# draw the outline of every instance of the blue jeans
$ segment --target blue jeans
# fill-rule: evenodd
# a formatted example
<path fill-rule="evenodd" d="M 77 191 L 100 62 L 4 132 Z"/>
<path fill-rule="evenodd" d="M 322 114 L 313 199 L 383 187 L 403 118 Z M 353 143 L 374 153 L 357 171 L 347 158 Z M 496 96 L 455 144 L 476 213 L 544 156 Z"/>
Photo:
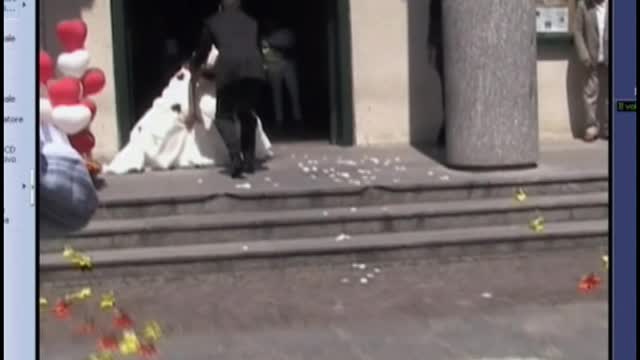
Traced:
<path fill-rule="evenodd" d="M 87 225 L 93 216 L 98 206 L 98 197 L 93 182 L 83 161 L 76 159 L 40 155 L 40 176 L 39 213 L 40 233 L 42 238 L 63 236 L 81 229 Z"/>

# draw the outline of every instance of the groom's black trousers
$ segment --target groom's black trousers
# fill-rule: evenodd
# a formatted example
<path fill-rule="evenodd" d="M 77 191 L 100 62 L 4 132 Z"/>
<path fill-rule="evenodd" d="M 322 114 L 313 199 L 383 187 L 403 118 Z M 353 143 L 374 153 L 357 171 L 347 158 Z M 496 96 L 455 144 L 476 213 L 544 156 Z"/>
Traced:
<path fill-rule="evenodd" d="M 232 158 L 237 157 L 243 153 L 245 161 L 253 161 L 255 156 L 257 119 L 255 113 L 261 99 L 263 84 L 261 80 L 251 79 L 244 79 L 230 83 L 217 91 L 217 110 L 215 124 L 223 139 Z"/>

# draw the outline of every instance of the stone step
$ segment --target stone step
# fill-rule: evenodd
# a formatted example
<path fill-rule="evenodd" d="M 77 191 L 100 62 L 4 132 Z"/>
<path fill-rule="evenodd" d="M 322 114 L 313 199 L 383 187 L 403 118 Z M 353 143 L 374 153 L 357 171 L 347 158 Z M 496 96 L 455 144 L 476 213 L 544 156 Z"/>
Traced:
<path fill-rule="evenodd" d="M 176 272 L 201 273 L 215 271 L 248 271 L 252 269 L 314 265 L 346 264 L 353 262 L 380 261 L 409 261 L 413 259 L 432 259 L 439 262 L 453 258 L 508 254 L 520 252 L 551 251 L 560 249 L 597 248 L 607 249 L 609 220 L 593 220 L 589 221 L 575 221 L 547 224 L 544 232 L 537 233 L 532 231 L 525 225 L 496 226 L 394 233 L 382 233 L 358 235 L 338 243 L 333 237 L 302 238 L 279 240 L 179 245 L 175 246 L 96 250 L 86 252 L 92 258 L 94 269 L 90 274 L 83 273 L 71 267 L 60 253 L 40 255 L 40 282 L 59 282 L 95 280 L 104 277 L 118 277 L 170 274 Z"/>
<path fill-rule="evenodd" d="M 304 237 L 325 237 L 336 238 L 343 234 L 354 236 L 361 234 L 390 233 L 444 229 L 465 228 L 494 225 L 517 225 L 526 226 L 534 218 L 541 215 L 548 222 L 608 219 L 608 194 L 603 192 L 576 195 L 548 196 L 531 197 L 521 203 L 512 198 L 506 198 L 414 203 L 409 204 L 344 208 L 292 210 L 191 215 L 180 215 L 122 220 L 96 220 L 87 229 L 66 239 L 43 240 L 40 244 L 40 252 L 57 252 L 66 245 L 86 250 L 171 246 L 178 244 L 228 243 L 240 241 L 251 243 L 257 240 L 279 240 Z"/>
<path fill-rule="evenodd" d="M 563 173 L 551 172 L 547 175 L 525 176 L 481 176 L 466 178 L 455 178 L 448 181 L 435 181 L 428 179 L 426 175 L 424 181 L 412 183 L 389 184 L 383 183 L 368 186 L 290 187 L 279 189 L 269 188 L 239 189 L 232 192 L 203 192 L 198 195 L 177 195 L 166 192 L 152 197 L 138 196 L 124 188 L 121 192 L 122 196 L 103 198 L 95 219 L 124 219 L 158 217 L 187 214 L 221 213 L 259 211 L 338 208 L 426 202 L 434 202 L 513 197 L 515 190 L 523 187 L 530 196 L 577 194 L 597 192 L 608 192 L 608 177 L 605 172 L 585 172 L 576 173 Z"/>

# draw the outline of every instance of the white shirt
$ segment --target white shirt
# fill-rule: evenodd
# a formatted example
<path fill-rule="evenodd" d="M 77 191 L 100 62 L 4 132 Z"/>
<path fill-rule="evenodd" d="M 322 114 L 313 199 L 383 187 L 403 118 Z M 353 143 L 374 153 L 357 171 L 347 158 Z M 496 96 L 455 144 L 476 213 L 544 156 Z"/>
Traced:
<path fill-rule="evenodd" d="M 596 5 L 596 10 L 597 20 L 599 39 L 599 43 L 598 62 L 603 63 L 605 59 L 605 52 L 609 50 L 605 48 L 604 44 L 605 32 L 605 26 L 607 14 L 608 1 L 606 0 L 601 3 Z"/>

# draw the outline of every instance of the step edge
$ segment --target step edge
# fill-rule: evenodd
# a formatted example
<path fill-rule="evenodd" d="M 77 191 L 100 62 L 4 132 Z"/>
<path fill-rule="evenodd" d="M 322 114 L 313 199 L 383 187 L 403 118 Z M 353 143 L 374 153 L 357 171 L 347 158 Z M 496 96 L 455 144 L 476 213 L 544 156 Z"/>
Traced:
<path fill-rule="evenodd" d="M 547 230 L 543 233 L 534 233 L 525 226 L 506 226 L 469 228 L 462 230 L 444 230 L 382 234 L 368 234 L 355 236 L 348 241 L 338 242 L 333 239 L 323 237 L 317 238 L 257 241 L 242 243 L 206 244 L 126 249 L 89 251 L 89 255 L 94 257 L 94 266 L 105 267 L 183 262 L 209 261 L 240 258 L 266 258 L 293 255 L 299 256 L 338 253 L 354 251 L 368 251 L 437 246 L 461 246 L 480 243 L 491 243 L 553 239 L 561 236 L 575 238 L 586 236 L 603 236 L 609 234 L 609 222 L 605 220 L 557 223 L 547 224 Z M 63 270 L 72 268 L 60 254 L 40 254 L 40 271 L 55 270 Z M 394 241 L 387 241 L 391 236 L 395 237 Z"/>
<path fill-rule="evenodd" d="M 238 219 L 216 219 L 217 214 L 188 214 L 126 219 L 98 219 L 92 224 L 101 224 L 93 228 L 91 224 L 84 230 L 69 236 L 75 239 L 135 232 L 187 231 L 192 230 L 217 230 L 273 226 L 294 226 L 304 224 L 319 224 L 356 221 L 374 221 L 378 219 L 399 219 L 426 216 L 460 216 L 484 213 L 498 213 L 575 208 L 583 208 L 597 206 L 609 206 L 609 198 L 607 193 L 590 193 L 578 197 L 571 195 L 536 197 L 525 203 L 519 203 L 513 199 L 469 200 L 462 200 L 446 202 L 437 202 L 426 204 L 422 207 L 416 206 L 422 204 L 402 204 L 355 207 L 357 212 L 351 212 L 348 207 L 320 209 L 306 209 L 277 211 L 281 216 L 275 219 L 270 211 L 250 212 L 234 212 Z M 459 207 L 440 208 L 438 204 L 455 204 Z M 328 211 L 327 217 L 322 215 L 322 211 Z M 187 221 L 189 224 L 179 224 L 180 221 Z M 480 203 L 488 206 L 479 206 Z"/>
<path fill-rule="evenodd" d="M 342 186 L 327 188 L 320 187 L 277 189 L 256 191 L 213 193 L 198 195 L 193 194 L 172 196 L 137 197 L 119 198 L 101 198 L 101 207 L 134 206 L 141 206 L 166 202 L 176 203 L 197 202 L 212 200 L 218 198 L 230 198 L 240 200 L 266 199 L 284 197 L 293 198 L 307 196 L 356 195 L 369 190 L 379 190 L 389 192 L 401 192 L 434 190 L 457 189 L 492 186 L 498 187 L 513 186 L 550 185 L 548 184 L 571 182 L 588 183 L 592 182 L 609 181 L 609 175 L 605 172 L 589 172 L 587 173 L 572 173 L 533 177 L 533 178 L 522 175 L 518 177 L 489 179 L 468 178 L 463 180 L 455 179 L 445 183 L 416 183 L 394 184 L 380 184 L 365 186 Z"/>

